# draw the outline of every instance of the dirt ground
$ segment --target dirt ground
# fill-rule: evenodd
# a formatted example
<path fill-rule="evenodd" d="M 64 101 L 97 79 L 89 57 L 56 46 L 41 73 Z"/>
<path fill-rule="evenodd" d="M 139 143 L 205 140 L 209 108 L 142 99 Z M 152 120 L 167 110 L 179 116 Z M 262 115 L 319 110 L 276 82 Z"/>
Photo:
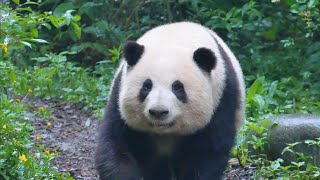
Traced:
<path fill-rule="evenodd" d="M 93 160 L 96 141 L 97 119 L 90 113 L 85 113 L 81 111 L 81 105 L 73 105 L 63 104 L 57 101 L 33 99 L 28 103 L 31 103 L 35 110 L 39 107 L 44 107 L 47 109 L 51 110 L 52 119 L 46 120 L 34 114 L 33 123 L 35 130 L 32 134 L 35 136 L 40 135 L 42 143 L 46 144 L 46 147 L 52 151 L 56 149 L 60 153 L 52 162 L 53 165 L 57 166 L 59 171 L 68 172 L 76 179 L 84 179 L 86 180 L 97 179 L 97 174 L 94 168 L 94 160 Z M 86 121 L 90 118 L 90 126 L 86 126 Z M 49 122 L 53 125 L 50 127 L 46 126 Z"/>
<path fill-rule="evenodd" d="M 31 105 L 31 115 L 33 121 L 33 125 L 35 129 L 32 133 L 35 138 L 38 134 L 41 138 L 40 143 L 44 143 L 51 151 L 56 150 L 61 153 L 51 162 L 56 166 L 57 166 L 59 171 L 65 172 L 69 172 L 74 178 L 88 180 L 98 179 L 94 166 L 94 161 L 93 159 L 96 142 L 97 124 L 97 118 L 93 116 L 90 112 L 85 112 L 81 111 L 82 107 L 81 105 L 76 105 L 64 104 L 58 101 L 34 99 L 30 99 L 27 103 Z M 250 173 L 252 171 L 252 167 L 242 167 L 238 165 L 238 163 L 233 161 L 231 170 L 225 174 L 224 180 L 250 179 L 249 171 Z M 36 112 L 39 107 L 44 107 L 51 110 L 52 119 L 48 120 L 42 118 L 32 113 L 32 111 Z M 90 125 L 86 124 L 87 119 L 90 119 Z M 46 126 L 49 122 L 53 125 L 50 127 Z"/>

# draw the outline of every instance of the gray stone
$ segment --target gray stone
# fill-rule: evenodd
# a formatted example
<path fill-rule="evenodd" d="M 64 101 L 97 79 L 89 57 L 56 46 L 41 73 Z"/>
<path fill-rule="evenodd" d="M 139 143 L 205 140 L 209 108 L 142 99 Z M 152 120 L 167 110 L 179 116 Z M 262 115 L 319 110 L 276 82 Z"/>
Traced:
<path fill-rule="evenodd" d="M 292 161 L 297 162 L 296 157 L 294 157 L 292 153 L 288 152 L 281 154 L 282 150 L 286 147 L 288 143 L 304 142 L 294 147 L 294 151 L 303 153 L 308 156 L 313 157 L 309 162 L 316 165 L 320 165 L 320 146 L 309 146 L 305 143 L 305 140 L 313 140 L 320 137 L 320 116 L 314 115 L 308 115 L 290 114 L 288 115 L 281 115 L 270 118 L 269 120 L 274 123 L 277 123 L 278 125 L 273 127 L 269 130 L 268 145 L 266 149 L 268 158 L 274 160 L 278 158 L 283 158 L 288 165 Z"/>

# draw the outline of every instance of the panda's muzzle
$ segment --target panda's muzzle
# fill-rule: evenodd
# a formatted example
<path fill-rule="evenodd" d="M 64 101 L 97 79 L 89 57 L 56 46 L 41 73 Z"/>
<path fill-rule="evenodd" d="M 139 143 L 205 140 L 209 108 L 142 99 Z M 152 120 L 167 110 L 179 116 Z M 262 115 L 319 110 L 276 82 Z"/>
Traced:
<path fill-rule="evenodd" d="M 167 110 L 158 110 L 150 109 L 149 112 L 150 116 L 155 119 L 158 120 L 162 120 L 166 118 L 169 113 L 169 111 Z"/>

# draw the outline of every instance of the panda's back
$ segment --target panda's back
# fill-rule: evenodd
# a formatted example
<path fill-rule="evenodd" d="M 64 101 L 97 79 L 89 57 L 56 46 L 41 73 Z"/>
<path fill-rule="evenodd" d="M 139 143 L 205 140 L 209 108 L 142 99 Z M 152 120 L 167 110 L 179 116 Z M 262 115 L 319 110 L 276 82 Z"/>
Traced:
<path fill-rule="evenodd" d="M 167 47 L 177 47 L 194 50 L 200 47 L 212 47 L 214 41 L 208 30 L 201 25 L 190 22 L 180 22 L 159 26 L 145 33 L 142 37 L 137 40 L 138 43 L 148 46 L 156 47 L 160 48 Z"/>

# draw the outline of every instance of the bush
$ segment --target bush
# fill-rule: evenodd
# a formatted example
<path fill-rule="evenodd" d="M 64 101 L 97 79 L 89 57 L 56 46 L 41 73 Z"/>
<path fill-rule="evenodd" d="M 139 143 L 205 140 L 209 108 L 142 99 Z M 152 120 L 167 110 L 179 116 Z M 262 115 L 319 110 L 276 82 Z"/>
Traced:
<path fill-rule="evenodd" d="M 17 4 L 15 8 L 10 8 L 8 2 L 0 4 L 1 23 L 0 30 L 1 53 L 0 70 L 0 137 L 0 179 L 72 179 L 68 173 L 60 173 L 50 162 L 53 158 L 57 156 L 58 152 L 47 150 L 44 145 L 36 145 L 35 141 L 40 138 L 32 138 L 30 133 L 33 129 L 31 125 L 32 122 L 25 106 L 23 103 L 26 98 L 34 93 L 30 81 L 32 76 L 25 71 L 19 70 L 18 66 L 22 64 L 30 64 L 24 55 L 29 53 L 31 49 L 26 48 L 35 48 L 35 43 L 49 43 L 39 37 L 39 33 L 38 29 L 41 27 L 52 28 L 49 24 L 55 20 L 59 21 L 62 20 L 47 13 L 42 13 L 34 12 L 30 7 L 38 4 L 31 1 L 23 4 L 18 4 L 18 1 L 13 1 Z"/>
<path fill-rule="evenodd" d="M 72 179 L 69 174 L 57 172 L 57 169 L 50 164 L 50 160 L 57 156 L 59 152 L 51 152 L 50 150 L 46 149 L 44 145 L 35 145 L 36 138 L 33 139 L 30 135 L 30 133 L 33 129 L 31 125 L 30 118 L 25 108 L 21 103 L 22 99 L 17 96 L 16 100 L 9 98 L 5 95 L 0 95 L 0 147 L 0 175 L 1 179 L 53 179 Z M 26 96 L 31 95 L 31 91 L 30 89 Z"/>

